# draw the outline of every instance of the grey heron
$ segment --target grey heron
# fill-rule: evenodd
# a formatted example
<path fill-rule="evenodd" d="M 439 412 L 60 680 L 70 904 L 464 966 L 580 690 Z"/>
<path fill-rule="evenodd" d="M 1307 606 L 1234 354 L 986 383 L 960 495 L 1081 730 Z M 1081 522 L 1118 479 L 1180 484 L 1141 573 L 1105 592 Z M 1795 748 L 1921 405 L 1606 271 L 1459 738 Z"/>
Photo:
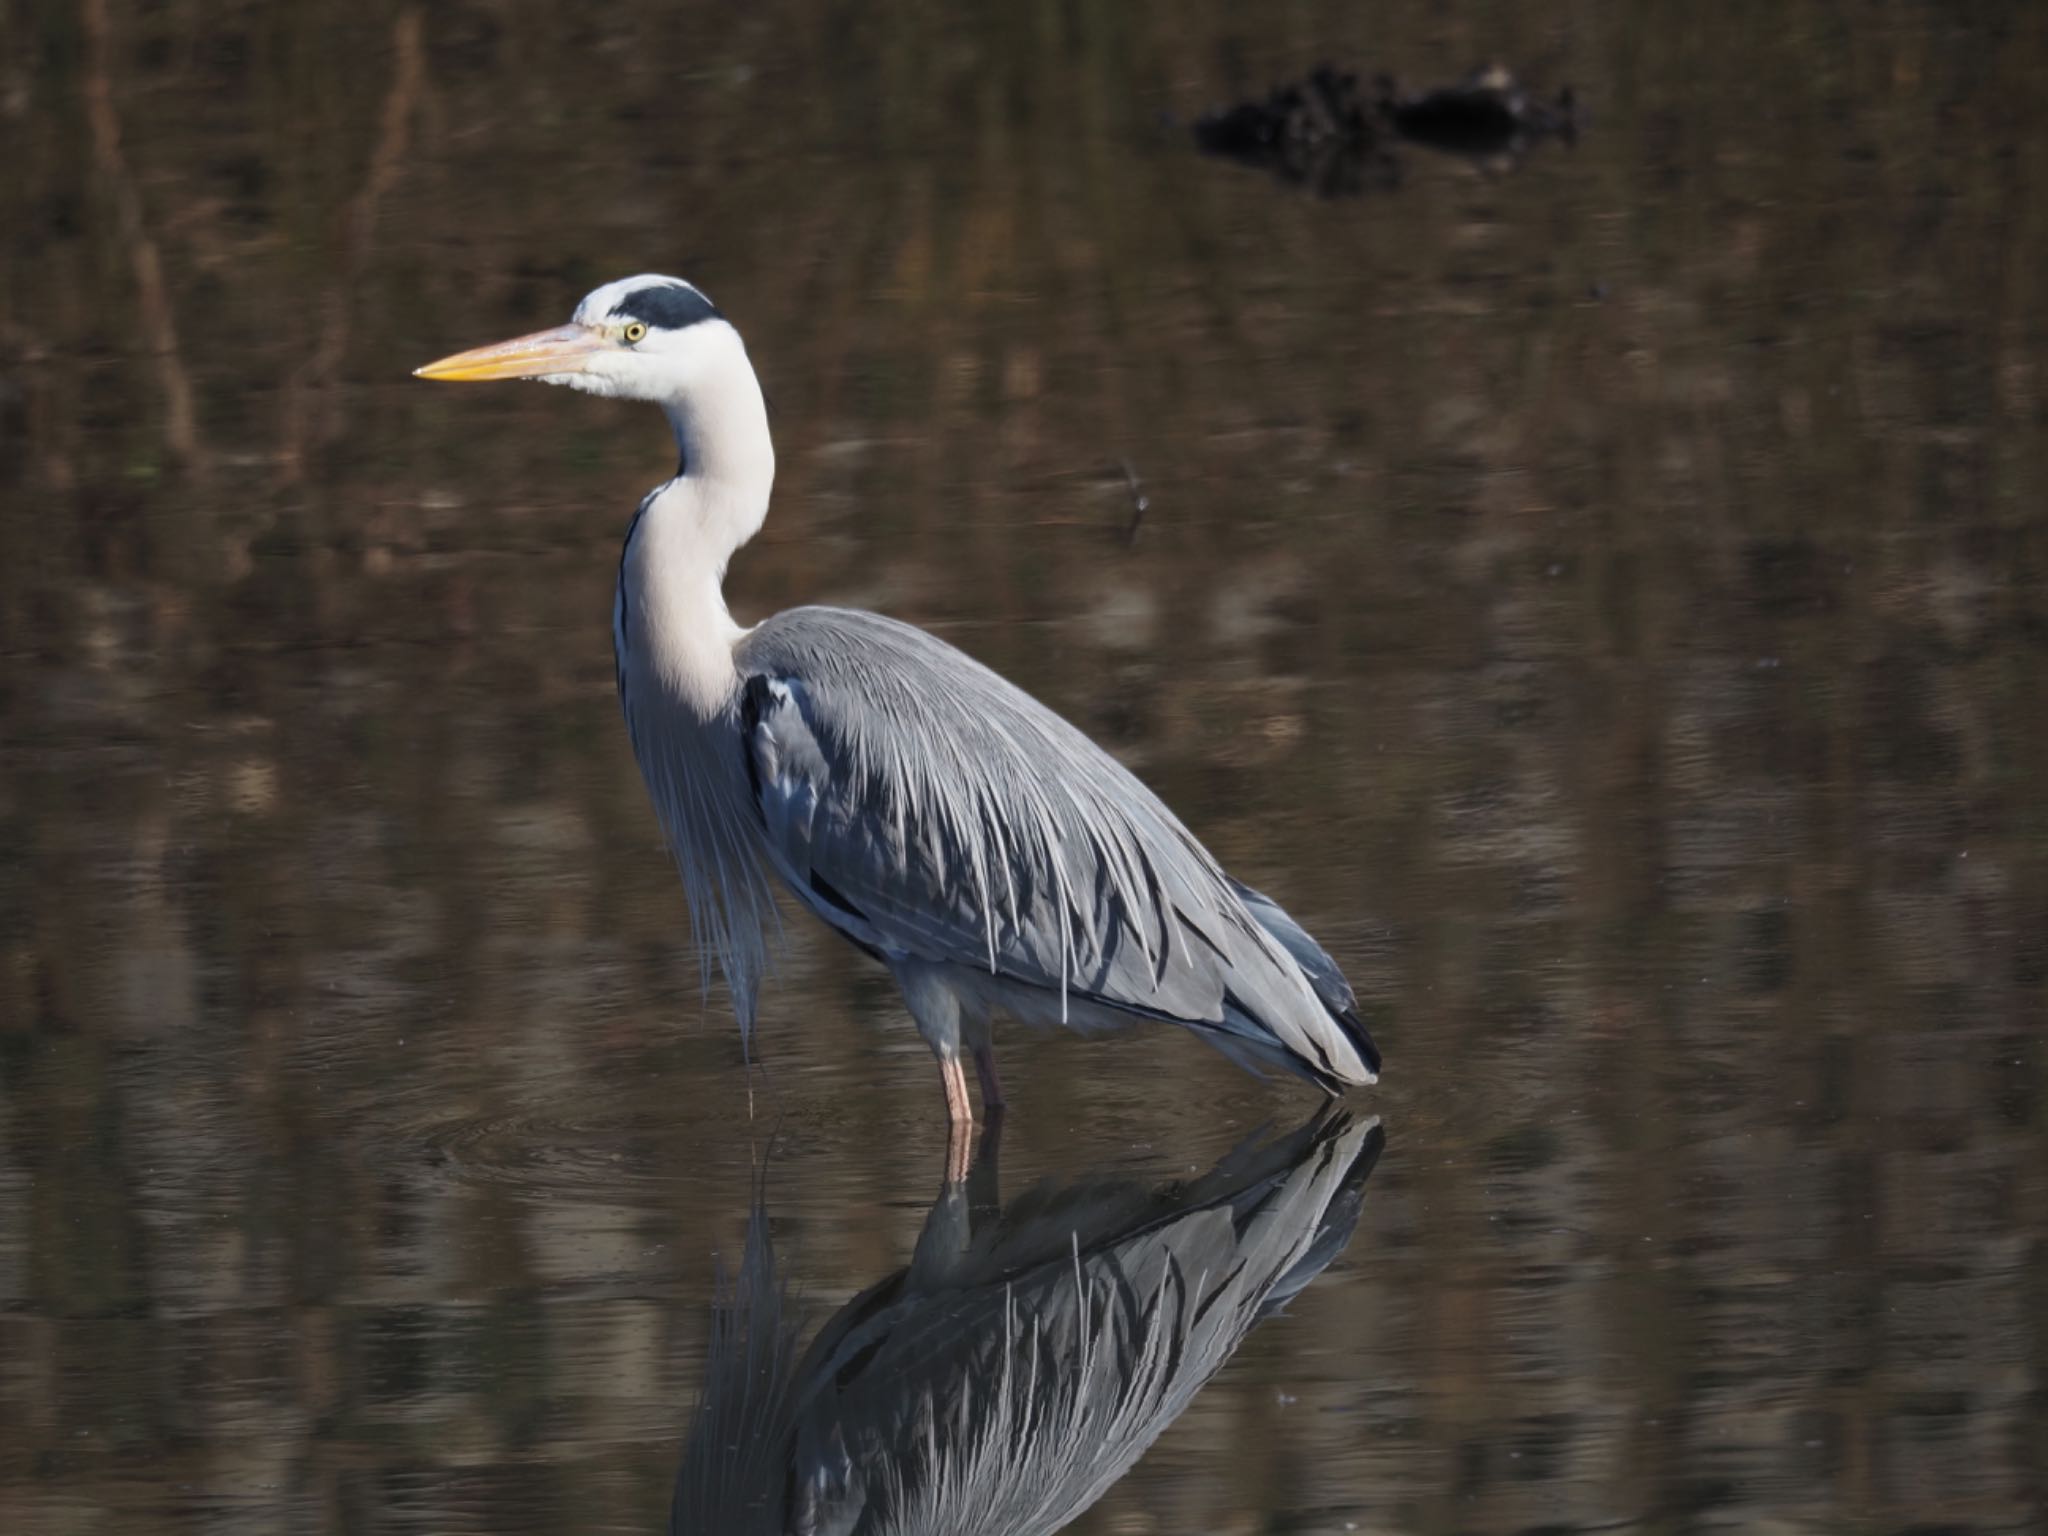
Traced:
<path fill-rule="evenodd" d="M 775 1263 L 764 1202 L 756 1198 L 741 1265 L 714 1307 L 701 1389 L 671 1499 L 671 1533 L 801 1533 L 805 1536 L 1044 1536 L 1074 1521 L 1124 1475 L 1225 1364 L 1254 1326 L 1284 1308 L 1351 1240 L 1384 1138 L 1377 1122 L 1326 1110 L 1286 1137 L 1241 1144 L 1203 1176 L 1157 1189 L 1103 1176 L 1065 1189 L 1043 1184 L 998 1209 L 988 1146 L 964 1184 L 950 1179 L 928 1215 L 909 1265 L 845 1302 L 803 1347 Z"/>
<path fill-rule="evenodd" d="M 959 650 L 918 628 L 866 611 L 807 605 L 744 628 L 731 618 L 721 590 L 729 558 L 763 526 L 776 465 L 762 392 L 739 333 L 700 290 L 677 278 L 645 274 L 608 283 L 583 298 L 569 324 L 450 356 L 415 371 L 439 380 L 530 379 L 661 406 L 681 454 L 676 474 L 643 497 L 626 531 L 612 615 L 617 684 L 631 744 L 684 882 L 696 941 L 725 977 L 744 1038 L 752 1026 L 774 910 L 769 870 L 823 922 L 893 971 L 913 1020 L 939 1062 L 955 1146 L 974 1119 L 961 1056 L 973 1054 L 986 1107 L 1003 1103 L 989 1026 L 992 1012 L 1091 1032 L 1140 1018 L 1182 1024 L 1248 1068 L 1279 1066 L 1331 1093 L 1374 1082 L 1381 1061 L 1338 966 L 1278 904 L 1230 875 L 1145 785 L 1074 726 Z"/>

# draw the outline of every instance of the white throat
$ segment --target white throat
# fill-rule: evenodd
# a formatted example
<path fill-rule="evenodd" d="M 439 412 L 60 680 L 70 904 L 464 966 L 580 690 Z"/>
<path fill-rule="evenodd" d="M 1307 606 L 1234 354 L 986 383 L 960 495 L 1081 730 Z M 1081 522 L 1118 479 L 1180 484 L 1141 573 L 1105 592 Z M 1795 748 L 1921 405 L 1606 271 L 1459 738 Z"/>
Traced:
<path fill-rule="evenodd" d="M 774 457 L 763 396 L 738 334 L 721 320 L 690 328 L 688 366 L 678 369 L 676 389 L 659 399 L 674 431 L 681 459 L 678 475 L 643 500 L 622 555 L 615 629 L 621 684 L 659 687 L 705 723 L 724 713 L 738 685 L 732 649 L 745 631 L 732 620 L 721 587 L 730 556 L 759 530 L 765 517 L 774 476 Z"/>

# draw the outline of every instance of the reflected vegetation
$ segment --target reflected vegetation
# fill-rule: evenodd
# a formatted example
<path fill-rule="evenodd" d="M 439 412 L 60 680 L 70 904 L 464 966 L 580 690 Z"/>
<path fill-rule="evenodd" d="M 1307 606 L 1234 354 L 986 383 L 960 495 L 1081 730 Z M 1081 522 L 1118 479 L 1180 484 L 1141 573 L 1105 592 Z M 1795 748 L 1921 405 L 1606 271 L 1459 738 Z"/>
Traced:
<path fill-rule="evenodd" d="M 1282 1309 L 1344 1249 L 1355 1228 L 1367 1179 L 1385 1141 L 1376 1123 L 1327 1112 L 1289 1136 L 1240 1145 L 1202 1176 L 1155 1189 L 1107 1176 L 998 1203 L 999 1118 L 986 1132 L 968 1178 L 948 1183 L 926 1217 L 910 1265 L 862 1291 L 824 1322 L 801 1352 L 762 1206 L 751 1214 L 741 1266 L 710 1330 L 703 1386 L 675 1488 L 672 1531 L 862 1536 L 915 1532 L 1049 1536 L 1092 1507 L 1174 1421 L 1259 1322 Z"/>
<path fill-rule="evenodd" d="M 521 328 L 620 271 L 684 271 L 735 317 L 770 396 L 780 465 L 773 514 L 728 587 L 742 620 L 808 600 L 870 605 L 932 627 L 1078 721 L 1149 780 L 1230 869 L 1283 903 L 1345 968 L 1390 1068 L 1369 1100 L 1393 1138 L 1349 1254 L 1266 1324 L 1075 1531 L 2014 1531 L 2039 1524 L 2048 1455 L 2048 308 L 2048 7 L 1792 1 L 1762 9 L 1300 3 L 1259 22 L 1221 2 L 875 8 L 844 5 L 182 4 L 22 0 L 0 56 L 0 1336 L 0 1532 L 649 1532 L 664 1521 L 711 1301 L 706 1251 L 740 1251 L 757 1144 L 776 1126 L 775 1233 L 795 1294 L 824 1308 L 913 1258 L 936 1174 L 936 1097 L 892 987 L 794 920 L 749 1063 L 683 945 L 680 900 L 619 725 L 607 632 L 620 534 L 670 445 L 640 410 L 516 389 L 457 401 L 408 377 L 419 359 Z M 1326 202 L 1200 156 L 1180 124 L 1336 58 L 1432 83 L 1494 58 L 1580 102 L 1585 131 L 1499 175 L 1417 153 L 1393 195 Z M 1166 1030 L 1092 1042 L 1004 1035 L 1007 1180 L 1187 1177 L 1297 1101 Z"/>

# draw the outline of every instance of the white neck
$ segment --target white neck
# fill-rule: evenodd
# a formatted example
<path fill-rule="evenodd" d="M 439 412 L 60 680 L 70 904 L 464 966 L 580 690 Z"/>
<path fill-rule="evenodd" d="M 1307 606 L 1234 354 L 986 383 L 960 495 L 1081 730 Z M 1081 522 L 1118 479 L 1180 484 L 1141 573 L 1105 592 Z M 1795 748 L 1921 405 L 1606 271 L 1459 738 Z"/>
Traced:
<path fill-rule="evenodd" d="M 723 712 L 738 684 L 732 649 L 745 631 L 733 621 L 722 596 L 722 581 L 730 556 L 757 532 L 765 518 L 774 475 L 774 457 L 762 392 L 736 332 L 714 321 L 722 335 L 698 337 L 689 376 L 662 404 L 674 432 L 682 460 L 678 475 L 644 502 L 621 562 L 621 663 L 645 674 L 704 721 Z"/>
<path fill-rule="evenodd" d="M 731 552 L 752 537 L 764 519 L 775 466 L 764 396 L 737 332 L 721 319 L 692 328 L 688 372 L 677 379 L 673 391 L 660 400 L 682 455 L 681 475 L 734 493 L 745 506 L 735 505 Z"/>

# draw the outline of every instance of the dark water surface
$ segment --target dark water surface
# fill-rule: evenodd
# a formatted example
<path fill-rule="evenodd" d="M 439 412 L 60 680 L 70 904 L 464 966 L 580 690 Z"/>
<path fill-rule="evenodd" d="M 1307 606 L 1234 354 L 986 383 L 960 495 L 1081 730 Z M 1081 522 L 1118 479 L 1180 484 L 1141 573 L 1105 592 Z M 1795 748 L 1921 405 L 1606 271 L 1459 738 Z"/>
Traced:
<path fill-rule="evenodd" d="M 2048 1511 L 2048 214 L 2048 8 L 1882 3 L 1707 7 L 1303 4 L 953 7 L 208 4 L 24 0 L 0 27 L 0 1531 L 643 1532 L 662 1528 L 711 1337 L 714 1275 L 739 1264 L 756 1191 L 804 1333 L 911 1260 L 943 1181 L 942 1103 L 929 1058 L 882 974 L 799 918 L 748 1076 L 723 1004 L 708 1004 L 614 702 L 608 621 L 618 537 L 670 450 L 654 411 L 531 388 L 446 390 L 406 376 L 429 357 L 563 319 L 588 286 L 642 269 L 699 280 L 742 328 L 773 401 L 781 467 L 774 513 L 731 579 L 742 619 L 807 599 L 873 605 L 930 626 L 1062 708 L 1147 777 L 1236 871 L 1283 899 L 1346 966 L 1387 1054 L 1381 1154 L 1362 1199 L 1320 1214 L 1324 1263 L 1073 1530 L 1104 1532 L 2040 1531 Z M 1192 154 L 1176 121 L 1329 58 L 1428 82 L 1496 57 L 1585 104 L 1582 136 L 1493 171 L 1418 152 L 1361 198 L 1328 201 Z M 1001 1144 L 1002 1199 L 1044 1178 L 1155 1193 L 1313 1107 L 1164 1029 L 1100 1041 L 1002 1036 L 1015 1106 Z"/>

